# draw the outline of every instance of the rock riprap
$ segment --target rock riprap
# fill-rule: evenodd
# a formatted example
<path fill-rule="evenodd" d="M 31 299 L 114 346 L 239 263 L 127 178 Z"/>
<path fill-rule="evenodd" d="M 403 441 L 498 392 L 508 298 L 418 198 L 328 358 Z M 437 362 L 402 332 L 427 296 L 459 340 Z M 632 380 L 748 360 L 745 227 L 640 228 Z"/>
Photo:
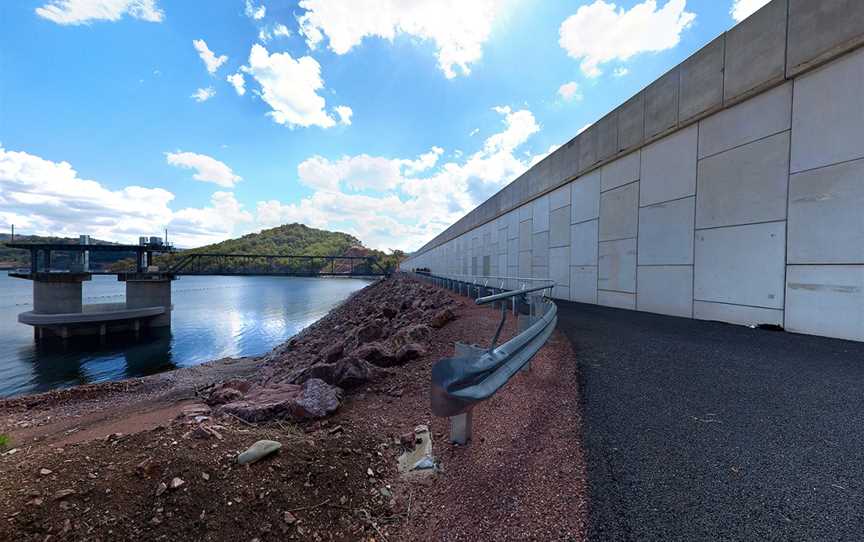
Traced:
<path fill-rule="evenodd" d="M 237 463 L 241 465 L 245 465 L 254 463 L 265 457 L 278 451 L 282 446 L 281 442 L 269 440 L 260 440 L 256 442 L 245 451 L 238 455 L 237 459 Z"/>

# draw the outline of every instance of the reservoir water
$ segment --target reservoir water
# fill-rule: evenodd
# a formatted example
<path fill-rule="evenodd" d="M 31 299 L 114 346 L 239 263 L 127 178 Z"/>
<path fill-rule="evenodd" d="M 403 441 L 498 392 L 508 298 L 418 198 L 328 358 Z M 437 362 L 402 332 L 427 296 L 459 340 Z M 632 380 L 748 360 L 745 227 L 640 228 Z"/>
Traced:
<path fill-rule="evenodd" d="M 182 277 L 172 284 L 173 314 L 171 332 L 147 333 L 137 340 L 129 334 L 106 339 L 86 338 L 66 342 L 53 341 L 35 344 L 31 327 L 17 322 L 18 313 L 32 310 L 32 285 L 30 281 L 8 277 L 6 271 L 0 271 L 0 397 L 43 391 L 86 383 L 142 376 L 176 368 L 194 365 L 228 356 L 236 357 L 263 354 L 323 316 L 333 307 L 370 281 L 362 279 L 333 278 L 238 277 L 194 276 Z M 117 303 L 125 300 L 125 286 L 113 276 L 94 276 L 92 281 L 84 283 L 84 303 Z"/>

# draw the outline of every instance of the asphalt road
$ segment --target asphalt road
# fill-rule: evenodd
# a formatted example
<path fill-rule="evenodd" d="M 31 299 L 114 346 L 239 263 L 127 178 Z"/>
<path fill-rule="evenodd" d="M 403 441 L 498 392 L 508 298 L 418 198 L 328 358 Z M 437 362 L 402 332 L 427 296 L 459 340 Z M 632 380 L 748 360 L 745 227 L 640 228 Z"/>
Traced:
<path fill-rule="evenodd" d="M 559 327 L 573 342 L 578 361 L 584 419 L 583 438 L 588 464 L 591 540 L 864 540 L 864 344 L 585 305 L 560 302 Z"/>

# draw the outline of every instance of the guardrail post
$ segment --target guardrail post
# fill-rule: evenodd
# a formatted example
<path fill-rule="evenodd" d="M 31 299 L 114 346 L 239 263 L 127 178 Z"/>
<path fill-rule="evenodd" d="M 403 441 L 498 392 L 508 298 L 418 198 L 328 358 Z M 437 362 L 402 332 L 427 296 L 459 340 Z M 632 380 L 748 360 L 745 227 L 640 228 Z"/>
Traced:
<path fill-rule="evenodd" d="M 464 413 L 450 418 L 450 442 L 455 444 L 464 445 L 468 443 L 472 437 L 473 413 L 473 408 Z"/>

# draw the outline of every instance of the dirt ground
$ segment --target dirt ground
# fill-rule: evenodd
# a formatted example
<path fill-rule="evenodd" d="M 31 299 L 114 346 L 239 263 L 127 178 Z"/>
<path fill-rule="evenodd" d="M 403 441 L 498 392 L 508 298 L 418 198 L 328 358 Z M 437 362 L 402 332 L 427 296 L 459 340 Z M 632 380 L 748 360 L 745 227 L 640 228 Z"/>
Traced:
<path fill-rule="evenodd" d="M 389 370 L 381 377 L 346 392 L 340 410 L 326 419 L 300 422 L 281 420 L 253 423 L 228 415 L 216 416 L 204 403 L 204 390 L 228 378 L 254 378 L 266 364 L 272 373 L 272 357 L 225 360 L 136 380 L 88 386 L 0 402 L 0 432 L 13 440 L 0 459 L 0 540 L 211 540 L 215 541 L 332 540 L 583 540 L 587 507 L 575 357 L 568 342 L 557 332 L 533 361 L 532 369 L 515 377 L 502 392 L 474 410 L 474 442 L 462 447 L 447 443 L 448 421 L 431 416 L 429 395 L 431 367 L 439 358 L 452 355 L 454 341 L 492 338 L 500 314 L 447 292 L 456 319 L 434 330 L 420 357 Z M 430 476 L 402 476 L 397 469 L 401 436 L 422 424 L 429 425 L 441 471 Z M 260 438 L 281 442 L 281 451 L 252 465 L 238 466 L 236 456 Z M 346 318 L 338 310 L 321 324 L 348 333 L 333 318 Z M 205 415 L 212 432 L 196 431 Z M 291 363 L 291 353 L 283 353 L 282 363 Z M 511 318 L 504 334 L 514 333 Z"/>

